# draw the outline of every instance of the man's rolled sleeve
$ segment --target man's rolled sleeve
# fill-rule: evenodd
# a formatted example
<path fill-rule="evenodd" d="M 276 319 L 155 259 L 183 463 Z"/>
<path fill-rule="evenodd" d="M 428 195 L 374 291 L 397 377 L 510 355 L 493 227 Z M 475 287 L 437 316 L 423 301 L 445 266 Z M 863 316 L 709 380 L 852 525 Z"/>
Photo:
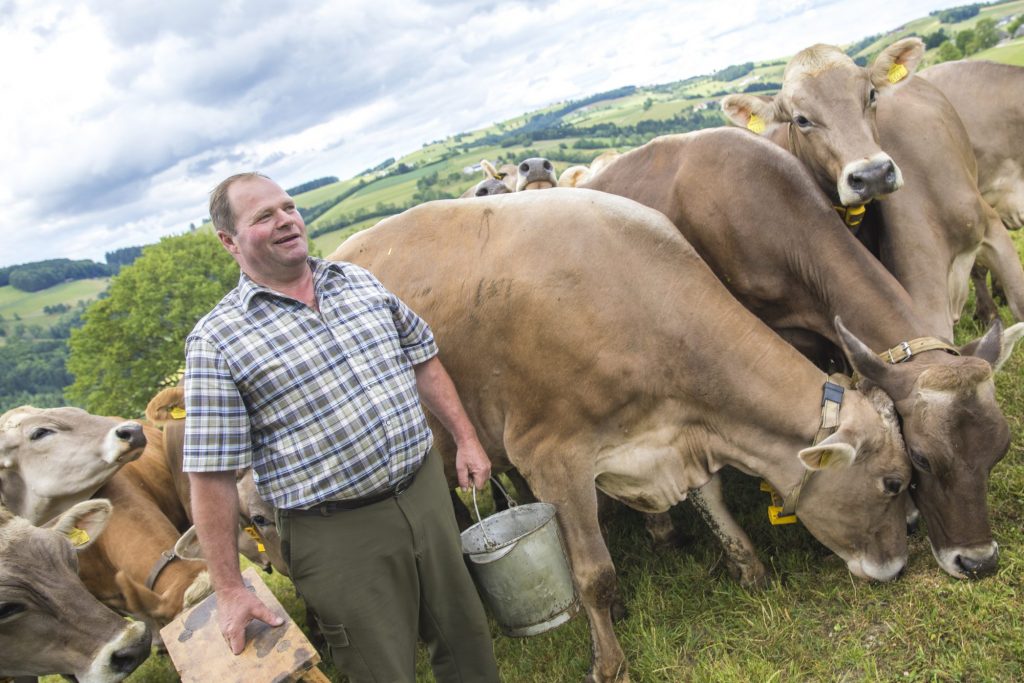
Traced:
<path fill-rule="evenodd" d="M 186 343 L 185 394 L 186 418 L 183 460 L 183 470 L 187 472 L 209 472 L 233 470 L 252 466 L 252 450 L 250 424 L 246 408 L 223 356 L 215 346 L 198 336 L 190 336 Z"/>

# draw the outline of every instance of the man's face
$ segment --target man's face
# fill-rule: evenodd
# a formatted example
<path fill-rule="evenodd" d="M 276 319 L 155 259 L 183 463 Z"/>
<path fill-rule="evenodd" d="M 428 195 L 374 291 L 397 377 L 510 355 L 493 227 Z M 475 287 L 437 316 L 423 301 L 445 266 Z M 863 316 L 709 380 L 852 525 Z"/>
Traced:
<path fill-rule="evenodd" d="M 292 198 L 271 180 L 258 177 L 235 182 L 228 190 L 228 198 L 235 216 L 235 235 L 217 232 L 221 242 L 236 259 L 244 272 L 258 282 L 265 284 L 285 281 L 293 277 L 295 270 L 306 262 L 308 247 L 305 225 Z"/>

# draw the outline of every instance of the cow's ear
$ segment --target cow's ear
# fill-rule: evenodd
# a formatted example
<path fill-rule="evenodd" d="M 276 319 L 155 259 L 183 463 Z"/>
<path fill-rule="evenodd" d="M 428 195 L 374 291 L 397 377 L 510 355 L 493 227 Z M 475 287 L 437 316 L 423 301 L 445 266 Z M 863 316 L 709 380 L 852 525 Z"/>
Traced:
<path fill-rule="evenodd" d="M 748 94 L 731 94 L 722 99 L 721 106 L 723 112 L 730 122 L 738 126 L 746 128 L 758 134 L 764 134 L 781 123 L 777 117 L 775 104 L 772 98 L 764 98 Z"/>
<path fill-rule="evenodd" d="M 835 316 L 834 324 L 841 347 L 851 366 L 857 373 L 883 387 L 888 386 L 889 367 L 866 345 L 843 325 L 840 316 Z"/>
<path fill-rule="evenodd" d="M 808 470 L 817 470 L 850 466 L 856 458 L 856 451 L 854 447 L 845 441 L 837 434 L 833 434 L 816 445 L 801 450 L 798 454 L 799 459 Z"/>
<path fill-rule="evenodd" d="M 876 89 L 881 90 L 907 81 L 914 72 L 924 53 L 925 49 L 923 41 L 917 37 L 908 37 L 894 43 L 882 51 L 876 58 L 872 64 L 869 71 L 872 84 Z"/>
<path fill-rule="evenodd" d="M 988 361 L 997 372 L 1011 355 L 1016 344 L 1024 335 L 1024 323 L 1017 323 L 1003 331 L 1001 319 L 996 318 L 983 337 L 973 340 L 960 348 L 961 355 L 971 355 Z"/>
<path fill-rule="evenodd" d="M 204 559 L 194 524 L 185 531 L 175 544 L 173 549 L 175 556 L 182 560 L 202 561 Z"/>
<path fill-rule="evenodd" d="M 67 537 L 76 551 L 81 551 L 87 548 L 95 541 L 105 528 L 112 510 L 112 506 L 108 499 L 96 499 L 83 501 L 73 506 L 60 515 L 51 523 L 54 530 Z"/>

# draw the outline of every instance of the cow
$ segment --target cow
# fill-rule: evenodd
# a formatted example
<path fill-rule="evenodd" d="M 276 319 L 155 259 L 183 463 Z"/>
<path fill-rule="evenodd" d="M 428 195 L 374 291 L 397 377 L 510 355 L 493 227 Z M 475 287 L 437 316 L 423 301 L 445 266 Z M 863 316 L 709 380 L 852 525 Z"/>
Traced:
<path fill-rule="evenodd" d="M 165 462 L 173 480 L 176 493 L 188 520 L 188 526 L 192 523 L 190 485 L 189 478 L 183 470 L 183 457 L 185 418 L 184 389 L 181 385 L 162 389 L 149 402 L 145 411 L 146 420 L 163 430 L 163 452 Z M 273 510 L 256 493 L 251 470 L 238 471 L 237 483 L 241 503 L 238 545 L 241 554 L 268 573 L 277 568 L 280 572 L 284 566 L 280 553 L 279 541 L 269 544 L 258 528 L 273 524 Z M 264 533 L 276 534 L 276 528 L 269 528 Z M 188 529 L 181 528 L 183 534 Z"/>
<path fill-rule="evenodd" d="M 506 164 L 498 171 L 488 160 L 482 160 L 481 165 L 485 173 L 485 179 L 462 194 L 461 197 L 484 196 L 529 190 L 548 189 L 557 186 L 557 178 L 553 166 L 549 160 L 539 157 L 531 157 L 516 165 Z"/>
<path fill-rule="evenodd" d="M 460 197 L 464 198 L 478 196 L 487 196 L 515 192 L 516 186 L 517 167 L 512 164 L 505 164 L 498 170 L 490 161 L 484 159 L 479 163 L 486 178 L 464 192 Z"/>
<path fill-rule="evenodd" d="M 989 62 L 960 60 L 942 63 L 923 70 L 917 75 L 938 88 L 953 106 L 966 129 L 977 161 L 978 185 L 983 197 L 996 211 L 1006 228 L 1012 230 L 1024 227 L 1024 67 Z"/>
<path fill-rule="evenodd" d="M 78 408 L 68 407 L 40 409 L 22 405 L 0 415 L 0 502 L 12 512 L 34 524 L 44 523 L 78 502 L 88 499 L 125 464 L 139 457 L 146 443 L 142 425 L 136 422 L 92 415 Z"/>
<path fill-rule="evenodd" d="M 948 343 L 945 326 L 919 314 L 909 294 L 879 262 L 858 244 L 798 160 L 775 144 L 734 128 L 717 128 L 688 134 L 662 136 L 621 156 L 584 186 L 628 197 L 665 214 L 743 305 L 815 360 L 831 356 L 818 350 L 825 341 L 837 348 L 841 342 L 831 322 L 838 314 L 858 337 L 887 361 L 865 364 L 862 373 L 890 393 L 902 420 L 904 434 L 915 468 L 913 496 L 926 521 L 934 556 L 945 572 L 959 578 L 973 578 L 994 571 L 999 557 L 988 521 L 986 494 L 989 472 L 1009 448 L 1009 428 L 996 400 L 992 373 L 1005 361 L 1024 329 L 1019 323 L 1001 335 L 997 326 L 986 339 L 959 350 Z M 764 567 L 750 559 L 750 542 L 734 528 L 730 536 L 749 551 L 740 579 L 746 584 L 761 582 Z M 750 191 L 749 178 L 757 178 L 757 191 Z M 929 338 L 932 349 L 921 348 Z"/>
<path fill-rule="evenodd" d="M 98 491 L 96 496 L 110 500 L 113 506 L 106 534 L 80 555 L 80 574 L 87 588 L 103 603 L 121 613 L 133 616 L 147 623 L 155 633 L 154 640 L 160 646 L 158 631 L 186 607 L 197 602 L 212 591 L 205 563 L 176 561 L 173 549 L 183 529 L 189 526 L 188 517 L 175 491 L 172 476 L 164 460 L 162 432 L 146 424 L 147 447 L 138 459 L 127 464 Z"/>
<path fill-rule="evenodd" d="M 1013 318 L 1024 321 L 1024 270 L 1007 230 L 977 189 L 976 161 L 968 136 L 954 108 L 934 85 L 912 75 L 924 49 L 919 38 L 905 38 L 883 50 L 869 68 L 858 67 L 840 49 L 820 44 L 801 51 L 787 64 L 780 93 L 768 101 L 751 95 L 730 95 L 723 99 L 722 108 L 732 122 L 763 134 L 799 157 L 848 223 L 909 292 L 921 316 L 942 327 L 948 340 L 967 300 L 970 269 L 976 260 L 993 272 L 1004 285 Z"/>
<path fill-rule="evenodd" d="M 734 299 L 665 216 L 634 202 L 597 191 L 559 189 L 491 197 L 485 202 L 435 201 L 412 208 L 348 239 L 329 258 L 365 266 L 431 324 L 446 366 L 496 471 L 515 465 L 539 500 L 555 504 L 574 578 L 590 624 L 593 658 L 589 681 L 628 681 L 624 655 L 613 630 L 610 611 L 616 596 L 615 569 L 598 525 L 596 488 L 642 512 L 666 511 L 727 464 L 766 478 L 791 501 L 800 482 L 797 512 L 811 533 L 839 555 L 854 575 L 885 581 L 894 579 L 905 566 L 907 551 L 903 509 L 911 472 L 891 401 L 878 389 L 846 390 L 837 431 L 814 445 L 820 422 L 826 376 Z M 853 335 L 841 333 L 856 365 L 871 354 Z M 437 447 L 454 473 L 454 442 L 437 429 Z"/>
<path fill-rule="evenodd" d="M 979 189 L 983 197 L 994 209 L 1008 230 L 1024 228 L 1024 68 L 991 62 L 962 60 L 942 63 L 919 72 L 919 76 L 936 86 L 954 107 L 966 129 L 977 160 Z M 997 308 L 988 291 L 986 270 L 977 266 L 972 274 L 976 295 L 976 317 L 986 321 L 997 316 Z M 998 105 L 991 96 L 999 92 Z"/>
<path fill-rule="evenodd" d="M 597 156 L 589 165 L 577 165 L 566 168 L 558 178 L 558 187 L 576 187 L 581 186 L 589 179 L 596 174 L 619 155 L 618 151 L 608 150 Z"/>
<path fill-rule="evenodd" d="M 124 679 L 146 659 L 150 652 L 151 634 L 144 623 L 126 620 L 99 602 L 88 592 L 77 574 L 77 556 L 91 546 L 102 532 L 111 512 L 110 502 L 103 500 L 86 500 L 73 505 L 52 521 L 51 528 L 38 528 L 0 505 L 0 677 L 61 674 L 83 683 L 115 683 Z"/>

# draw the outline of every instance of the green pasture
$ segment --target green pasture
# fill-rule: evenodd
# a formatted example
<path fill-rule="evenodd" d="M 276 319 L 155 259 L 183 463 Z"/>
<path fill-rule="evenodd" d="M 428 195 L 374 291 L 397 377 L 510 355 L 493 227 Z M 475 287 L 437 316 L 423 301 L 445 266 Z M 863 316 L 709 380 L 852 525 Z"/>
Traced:
<path fill-rule="evenodd" d="M 1020 38 L 994 47 L 971 56 L 970 59 L 975 59 L 992 61 L 1011 65 L 1024 66 L 1024 38 Z"/>
<path fill-rule="evenodd" d="M 295 195 L 293 198 L 300 210 L 314 206 L 335 198 L 341 195 L 359 182 L 360 178 L 357 177 L 329 184 L 301 194 Z"/>
<path fill-rule="evenodd" d="M 17 324 L 50 326 L 58 322 L 60 315 L 46 314 L 43 309 L 48 306 L 65 304 L 72 308 L 80 301 L 88 302 L 95 299 L 107 286 L 110 278 L 95 278 L 66 282 L 38 292 L 24 292 L 7 285 L 0 288 L 0 313 L 4 320 L 1 324 L 8 329 Z"/>

